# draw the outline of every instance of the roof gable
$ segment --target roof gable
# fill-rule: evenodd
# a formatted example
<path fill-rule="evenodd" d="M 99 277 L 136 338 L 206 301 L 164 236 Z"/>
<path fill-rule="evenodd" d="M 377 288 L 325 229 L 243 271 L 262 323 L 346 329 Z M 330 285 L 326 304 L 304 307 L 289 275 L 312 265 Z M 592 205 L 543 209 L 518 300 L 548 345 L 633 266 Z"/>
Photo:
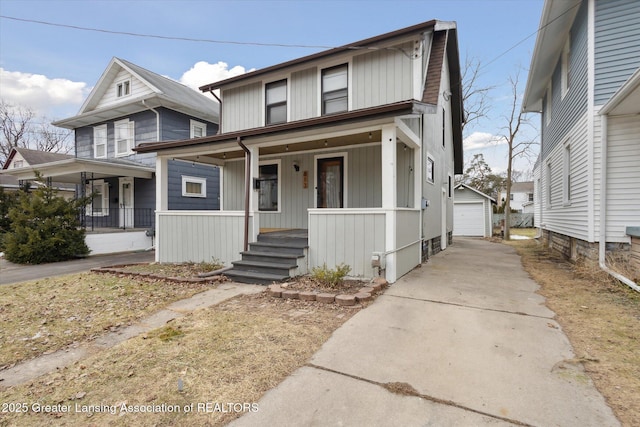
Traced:
<path fill-rule="evenodd" d="M 8 157 L 2 169 L 8 169 L 17 155 L 24 160 L 25 164 L 24 167 L 33 166 L 51 162 L 69 159 L 74 157 L 73 155 L 35 150 L 19 147 L 21 148 L 13 148 Z"/>
<path fill-rule="evenodd" d="M 490 196 L 487 195 L 465 184 L 461 183 L 454 187 L 454 190 L 462 190 L 467 189 L 479 195 L 488 199 L 493 203 L 496 203 L 496 200 Z"/>

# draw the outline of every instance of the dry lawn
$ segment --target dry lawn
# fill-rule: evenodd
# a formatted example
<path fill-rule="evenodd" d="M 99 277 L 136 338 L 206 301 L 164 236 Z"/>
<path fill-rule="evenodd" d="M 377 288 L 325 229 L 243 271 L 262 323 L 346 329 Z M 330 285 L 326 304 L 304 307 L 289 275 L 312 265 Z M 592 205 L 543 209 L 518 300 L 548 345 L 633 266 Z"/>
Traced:
<path fill-rule="evenodd" d="M 189 284 L 135 279 L 115 276 L 84 273 L 10 285 L 0 286 L 0 359 L 0 371 L 21 361 L 61 349 L 80 341 L 91 340 L 109 330 L 114 330 L 121 326 L 126 326 L 146 315 L 159 310 L 174 301 L 180 300 L 212 287 L 208 284 Z"/>
<path fill-rule="evenodd" d="M 537 241 L 509 241 L 520 253 L 525 268 L 536 282 L 541 285 L 540 293 L 546 298 L 548 307 L 556 313 L 556 317 L 570 341 L 578 358 L 584 363 L 585 368 L 624 426 L 640 426 L 640 294 L 613 280 L 595 266 L 580 264 L 571 264 L 558 255 L 551 254 Z"/>
<path fill-rule="evenodd" d="M 359 307 L 349 308 L 311 302 L 274 299 L 262 294 L 237 297 L 219 305 L 192 313 L 146 335 L 129 340 L 115 347 L 27 384 L 0 392 L 0 402 L 27 402 L 30 410 L 25 414 L 0 414 L 0 426 L 64 425 L 68 426 L 107 425 L 139 426 L 174 425 L 207 426 L 224 424 L 248 410 L 259 410 L 257 402 L 263 393 L 277 385 L 296 369 L 304 364 L 336 328 L 358 311 Z M 33 413 L 32 404 L 55 405 L 46 413 Z M 156 413 L 133 413 L 126 410 L 136 408 L 155 409 Z M 104 406 L 103 412 L 96 411 L 94 406 Z M 194 408 L 190 413 L 185 413 L 185 408 Z M 169 407 L 179 409 L 168 412 Z M 67 407 L 71 413 L 63 412 Z"/>

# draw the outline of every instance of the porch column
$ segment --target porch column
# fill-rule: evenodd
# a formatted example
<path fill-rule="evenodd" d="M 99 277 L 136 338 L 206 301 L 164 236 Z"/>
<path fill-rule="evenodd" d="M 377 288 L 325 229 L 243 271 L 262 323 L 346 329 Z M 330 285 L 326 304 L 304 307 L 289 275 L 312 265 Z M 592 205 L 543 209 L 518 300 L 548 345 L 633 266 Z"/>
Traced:
<path fill-rule="evenodd" d="M 256 145 L 255 146 L 247 147 L 251 153 L 251 176 L 250 183 L 251 187 L 250 192 L 250 208 L 249 210 L 251 215 L 250 222 L 252 225 L 249 236 L 249 242 L 255 242 L 260 231 L 259 216 L 259 190 L 253 189 L 254 178 L 255 179 L 259 178 L 259 149 Z"/>
<path fill-rule="evenodd" d="M 381 174 L 382 180 L 382 207 L 385 211 L 385 252 L 387 252 L 386 259 L 386 280 L 392 283 L 396 281 L 396 260 L 397 256 L 395 252 L 396 240 L 397 175 L 397 159 L 396 136 L 396 129 L 395 125 L 386 125 L 382 127 L 382 139 L 381 144 L 382 166 Z"/>
<path fill-rule="evenodd" d="M 159 218 L 159 212 L 168 210 L 168 158 L 157 155 L 156 160 L 155 174 L 156 196 L 155 229 L 155 240 L 156 244 L 155 257 L 155 262 L 160 262 L 160 247 L 157 243 L 161 237 L 160 235 Z"/>

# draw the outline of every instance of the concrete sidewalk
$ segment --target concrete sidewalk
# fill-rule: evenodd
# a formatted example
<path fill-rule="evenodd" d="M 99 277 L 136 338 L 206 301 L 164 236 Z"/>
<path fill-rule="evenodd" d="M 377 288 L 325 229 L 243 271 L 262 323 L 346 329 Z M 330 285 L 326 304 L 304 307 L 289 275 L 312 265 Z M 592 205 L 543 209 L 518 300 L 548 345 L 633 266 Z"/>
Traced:
<path fill-rule="evenodd" d="M 357 314 L 336 331 L 306 366 L 298 370 L 259 401 L 259 412 L 249 413 L 232 423 L 233 427 L 274 425 L 283 426 L 317 425 L 430 426 L 527 425 L 540 426 L 618 426 L 618 421 L 578 362 L 565 335 L 554 320 L 554 313 L 544 306 L 544 299 L 535 292 L 538 287 L 523 270 L 520 259 L 510 247 L 481 240 L 457 238 L 453 245 L 395 283 L 369 307 Z M 390 387 L 403 392 L 390 392 Z"/>

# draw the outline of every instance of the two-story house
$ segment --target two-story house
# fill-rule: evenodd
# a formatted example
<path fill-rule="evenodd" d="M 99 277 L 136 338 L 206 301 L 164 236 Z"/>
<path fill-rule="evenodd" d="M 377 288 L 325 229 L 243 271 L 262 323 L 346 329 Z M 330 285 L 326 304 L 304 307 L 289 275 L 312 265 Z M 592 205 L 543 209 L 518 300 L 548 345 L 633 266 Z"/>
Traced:
<path fill-rule="evenodd" d="M 517 212 L 524 212 L 524 208 L 534 201 L 534 185 L 533 181 L 524 181 L 522 182 L 513 182 L 511 188 L 511 192 L 508 196 L 510 200 L 510 208 Z M 507 195 L 506 191 L 503 188 L 498 195 L 498 199 L 501 204 L 505 202 Z"/>
<path fill-rule="evenodd" d="M 446 247 L 451 242 L 454 174 L 462 172 L 462 100 L 456 24 L 448 22 L 431 21 L 282 63 L 201 87 L 204 92 L 219 90 L 221 101 L 221 133 L 215 136 L 139 145 L 136 149 L 139 154 L 157 153 L 156 173 L 158 182 L 156 259 L 160 262 L 200 261 L 215 258 L 234 268 L 225 273 L 237 280 L 267 282 L 305 273 L 308 269 L 325 264 L 330 268 L 343 262 L 351 267 L 352 276 L 371 277 L 380 275 L 393 282 L 422 262 L 423 258 Z M 222 172 L 221 211 L 180 212 L 170 208 L 167 164 L 172 158 L 219 165 Z"/>
<path fill-rule="evenodd" d="M 640 251 L 640 118 L 640 2 L 633 0 L 546 0 L 536 43 L 523 103 L 524 112 L 541 112 L 542 145 L 535 171 L 535 207 L 536 223 L 550 246 L 573 258 L 581 256 L 599 260 L 605 270 L 605 252 L 615 249 Z M 640 268 L 640 254 L 635 261 Z"/>
<path fill-rule="evenodd" d="M 91 201 L 83 215 L 83 222 L 87 230 L 87 242 L 92 254 L 144 249 L 152 246 L 155 223 L 156 192 L 155 153 L 135 153 L 134 148 L 142 143 L 201 137 L 218 133 L 219 105 L 212 98 L 170 79 L 119 58 L 113 58 L 75 116 L 54 122 L 55 126 L 74 130 L 75 156 L 32 166 L 11 169 L 9 173 L 21 180 L 33 180 L 36 170 L 44 178 L 76 185 L 78 196 L 91 196 Z M 173 210 L 218 210 L 220 205 L 219 169 L 214 165 L 199 163 L 197 159 L 188 162 L 170 159 L 165 172 L 169 189 L 167 203 Z"/>

